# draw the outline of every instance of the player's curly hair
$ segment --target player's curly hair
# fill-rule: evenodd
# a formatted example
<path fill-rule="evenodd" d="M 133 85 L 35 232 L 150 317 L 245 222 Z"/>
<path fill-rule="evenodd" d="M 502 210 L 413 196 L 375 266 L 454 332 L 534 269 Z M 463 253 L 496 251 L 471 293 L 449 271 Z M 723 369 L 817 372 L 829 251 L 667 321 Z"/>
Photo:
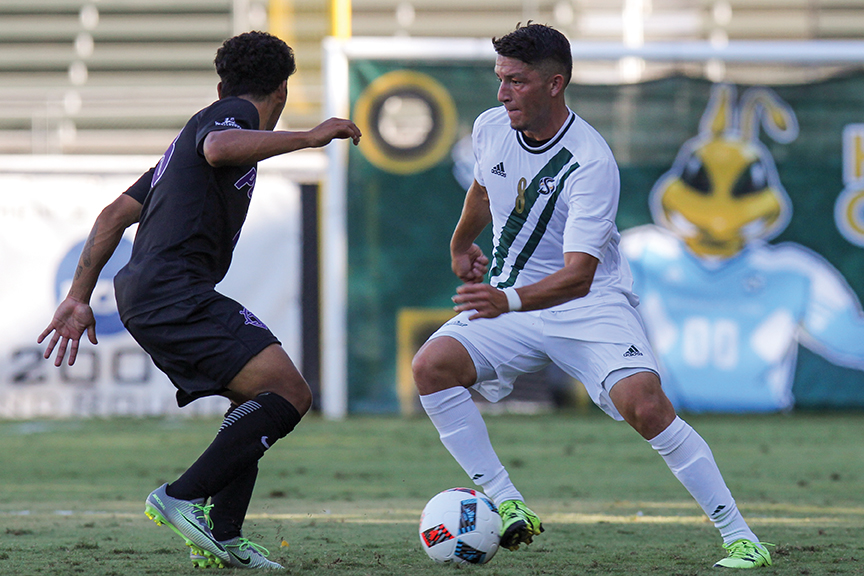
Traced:
<path fill-rule="evenodd" d="M 235 36 L 225 41 L 218 50 L 214 61 L 217 73 L 222 81 L 222 97 L 232 96 L 249 95 L 261 99 L 276 90 L 280 84 L 297 70 L 293 50 L 282 40 L 265 32 L 253 31 Z"/>
<path fill-rule="evenodd" d="M 570 44 L 566 37 L 560 32 L 547 25 L 537 24 L 530 21 L 524 26 L 518 23 L 515 30 L 500 38 L 493 38 L 492 42 L 497 55 L 517 59 L 535 67 L 554 74 L 561 74 L 564 78 L 566 87 L 571 78 L 573 62 Z"/>

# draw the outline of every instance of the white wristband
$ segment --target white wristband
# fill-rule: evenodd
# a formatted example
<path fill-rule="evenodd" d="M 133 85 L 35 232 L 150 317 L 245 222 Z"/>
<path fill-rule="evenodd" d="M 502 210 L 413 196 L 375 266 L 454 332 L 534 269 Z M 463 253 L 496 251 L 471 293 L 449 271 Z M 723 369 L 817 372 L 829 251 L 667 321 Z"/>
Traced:
<path fill-rule="evenodd" d="M 522 306 L 521 298 L 516 291 L 515 287 L 507 287 L 502 290 L 507 298 L 508 305 L 509 311 L 517 311 L 521 310 Z"/>

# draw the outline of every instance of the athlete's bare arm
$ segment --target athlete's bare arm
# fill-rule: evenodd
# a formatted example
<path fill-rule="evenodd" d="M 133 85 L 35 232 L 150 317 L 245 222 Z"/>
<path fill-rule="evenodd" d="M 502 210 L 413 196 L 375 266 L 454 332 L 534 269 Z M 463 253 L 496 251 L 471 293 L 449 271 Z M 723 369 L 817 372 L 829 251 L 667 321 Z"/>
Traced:
<path fill-rule="evenodd" d="M 463 206 L 462 212 L 451 240 L 451 268 L 458 278 L 467 284 L 482 282 L 488 268 L 488 259 L 474 242 L 481 232 L 492 220 L 486 188 L 474 181 L 467 192 Z"/>
<path fill-rule="evenodd" d="M 547 308 L 586 296 L 590 289 L 599 262 L 597 258 L 586 253 L 578 252 L 565 252 L 564 257 L 564 267 L 556 272 L 535 283 L 518 288 L 517 292 L 522 302 L 522 310 L 537 310 Z"/>
<path fill-rule="evenodd" d="M 518 288 L 517 292 L 522 302 L 521 311 L 545 309 L 587 295 L 589 291 L 599 261 L 593 256 L 579 252 L 568 252 L 564 254 L 565 264 L 563 268 L 535 283 Z M 504 292 L 487 284 L 465 284 L 457 289 L 457 294 L 453 297 L 454 311 L 476 310 L 470 319 L 483 318 L 493 318 L 509 311 L 508 301 Z"/>
<path fill-rule="evenodd" d="M 323 122 L 311 130 L 295 132 L 287 131 L 249 130 L 233 129 L 210 132 L 205 138 L 203 148 L 205 158 L 211 166 L 250 165 L 271 157 L 307 148 L 314 148 L 323 146 L 335 139 L 351 139 L 356 146 L 362 134 L 355 124 L 349 120 L 332 118 Z"/>
<path fill-rule="evenodd" d="M 40 344 L 49 334 L 54 333 L 44 353 L 46 359 L 50 357 L 55 347 L 59 344 L 55 361 L 56 367 L 61 365 L 68 347 L 69 351 L 68 364 L 73 365 L 76 358 L 81 336 L 86 331 L 91 342 L 96 345 L 95 320 L 89 301 L 101 271 L 116 249 L 126 229 L 139 220 L 142 206 L 138 201 L 126 194 L 121 194 L 118 198 L 101 211 L 92 228 L 81 254 L 71 287 L 66 297 L 59 305 L 50 324 L 37 339 Z"/>

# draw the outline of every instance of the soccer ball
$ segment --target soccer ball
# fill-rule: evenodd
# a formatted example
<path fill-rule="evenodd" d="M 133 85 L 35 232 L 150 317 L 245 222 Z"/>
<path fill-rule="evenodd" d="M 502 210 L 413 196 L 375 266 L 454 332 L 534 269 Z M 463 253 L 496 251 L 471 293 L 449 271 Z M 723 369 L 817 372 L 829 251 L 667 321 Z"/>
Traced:
<path fill-rule="evenodd" d="M 502 524 L 501 518 L 495 505 L 481 492 L 466 488 L 452 488 L 439 493 L 427 503 L 421 515 L 419 529 L 421 544 L 425 552 L 435 561 L 441 563 L 467 563 L 482 564 L 492 559 L 498 549 Z"/>

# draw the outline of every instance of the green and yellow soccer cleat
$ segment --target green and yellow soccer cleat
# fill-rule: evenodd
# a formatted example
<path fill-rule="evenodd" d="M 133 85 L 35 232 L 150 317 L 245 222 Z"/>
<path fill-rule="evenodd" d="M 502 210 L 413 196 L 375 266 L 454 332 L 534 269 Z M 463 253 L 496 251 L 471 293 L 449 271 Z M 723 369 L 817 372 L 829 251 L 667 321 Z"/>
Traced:
<path fill-rule="evenodd" d="M 220 543 L 228 552 L 231 558 L 227 564 L 197 553 L 193 550 L 190 554 L 190 558 L 195 568 L 205 568 L 230 566 L 238 568 L 253 569 L 285 569 L 281 564 L 268 560 L 269 550 L 241 536 Z"/>
<path fill-rule="evenodd" d="M 230 556 L 230 565 L 239 568 L 268 569 L 283 569 L 283 566 L 266 558 L 269 556 L 269 551 L 262 546 L 252 542 L 246 538 L 242 537 L 238 537 L 227 541 L 220 542 L 228 552 Z"/>
<path fill-rule="evenodd" d="M 168 484 L 164 484 L 149 495 L 145 504 L 145 515 L 159 525 L 166 525 L 179 535 L 196 554 L 210 558 L 213 563 L 228 564 L 231 557 L 224 547 L 213 538 L 211 531 L 211 523 L 208 512 L 212 506 L 207 506 L 193 502 L 178 499 L 168 496 L 165 490 Z"/>
<path fill-rule="evenodd" d="M 508 549 L 512 551 L 517 550 L 521 543 L 530 544 L 533 540 L 533 536 L 541 534 L 544 530 L 543 525 L 537 515 L 526 506 L 521 500 L 507 500 L 498 507 L 499 513 L 502 519 L 502 527 L 500 543 L 500 547 Z"/>
<path fill-rule="evenodd" d="M 769 566 L 772 564 L 770 556 L 765 543 L 753 542 L 746 539 L 741 539 L 722 546 L 729 552 L 728 556 L 715 563 L 713 567 L 718 567 L 744 569 L 755 568 L 763 566 Z M 772 546 L 772 544 L 766 544 Z"/>

